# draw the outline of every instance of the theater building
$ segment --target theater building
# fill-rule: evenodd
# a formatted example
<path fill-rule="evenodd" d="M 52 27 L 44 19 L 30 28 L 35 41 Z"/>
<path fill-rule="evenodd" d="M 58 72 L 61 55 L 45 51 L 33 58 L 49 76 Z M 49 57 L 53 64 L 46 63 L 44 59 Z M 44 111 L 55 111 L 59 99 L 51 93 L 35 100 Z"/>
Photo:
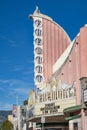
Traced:
<path fill-rule="evenodd" d="M 36 9 L 33 14 L 29 16 L 33 21 L 34 33 L 34 81 L 37 89 L 36 91 L 32 90 L 30 91 L 29 100 L 29 108 L 27 112 L 27 122 L 29 122 L 29 127 L 35 129 L 42 129 L 47 130 L 51 129 L 60 130 L 86 130 L 87 126 L 86 127 L 87 122 L 86 118 L 87 112 L 86 101 L 87 103 L 87 26 L 85 25 L 84 27 L 80 28 L 80 30 L 78 34 L 73 41 L 71 41 L 68 35 L 65 31 L 60 25 L 53 21 L 53 19 L 48 16 L 43 14 L 39 11 L 38 7 L 36 7 Z"/>

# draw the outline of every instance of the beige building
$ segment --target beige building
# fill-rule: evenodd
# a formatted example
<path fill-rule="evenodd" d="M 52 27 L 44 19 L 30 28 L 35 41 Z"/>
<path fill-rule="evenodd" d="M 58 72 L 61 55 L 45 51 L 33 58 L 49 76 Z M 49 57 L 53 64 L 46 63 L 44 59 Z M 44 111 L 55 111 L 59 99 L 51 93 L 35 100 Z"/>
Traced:
<path fill-rule="evenodd" d="M 13 125 L 13 115 L 8 115 L 8 121 L 12 123 Z"/>

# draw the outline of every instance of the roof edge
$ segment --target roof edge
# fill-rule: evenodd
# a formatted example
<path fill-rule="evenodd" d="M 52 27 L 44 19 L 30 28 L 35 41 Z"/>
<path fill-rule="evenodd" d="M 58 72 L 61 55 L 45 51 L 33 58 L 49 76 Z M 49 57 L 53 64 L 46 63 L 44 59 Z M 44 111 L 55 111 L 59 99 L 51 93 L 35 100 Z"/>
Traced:
<path fill-rule="evenodd" d="M 39 11 L 38 6 L 36 6 L 36 8 L 33 14 L 31 14 L 28 16 L 31 20 L 32 19 L 35 17 L 44 18 L 48 20 L 53 21 L 51 17 L 48 16 L 41 13 L 40 14 L 40 9 Z"/>

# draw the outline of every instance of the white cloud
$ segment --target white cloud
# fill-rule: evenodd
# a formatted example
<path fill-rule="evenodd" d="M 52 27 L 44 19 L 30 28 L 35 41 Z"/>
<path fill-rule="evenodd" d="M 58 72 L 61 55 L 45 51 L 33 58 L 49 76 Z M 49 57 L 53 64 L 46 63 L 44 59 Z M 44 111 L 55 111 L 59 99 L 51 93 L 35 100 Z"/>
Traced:
<path fill-rule="evenodd" d="M 9 80 L 2 80 L 4 79 L 0 80 L 0 83 L 5 83 L 3 84 L 8 83 L 9 83 Z"/>
<path fill-rule="evenodd" d="M 8 42 L 8 45 L 12 47 L 16 47 L 17 45 L 15 41 L 11 39 L 6 36 L 0 36 L 0 38 L 6 41 L 7 44 Z"/>
<path fill-rule="evenodd" d="M 0 86 L 0 90 L 3 91 L 4 90 L 2 86 Z"/>
<path fill-rule="evenodd" d="M 34 72 L 34 68 L 32 67 L 30 67 L 28 68 L 22 72 L 23 75 L 27 75 L 35 73 Z"/>
<path fill-rule="evenodd" d="M 33 74 L 33 68 L 32 70 L 25 71 L 21 74 L 26 75 Z"/>
<path fill-rule="evenodd" d="M 2 103 L 1 101 L 0 106 L 0 110 L 12 110 L 12 107 L 13 105 L 9 103 L 3 103 L 5 102 Z"/>
<path fill-rule="evenodd" d="M 19 98 L 19 104 L 20 104 L 26 99 L 28 99 L 29 95 L 29 93 L 30 89 L 34 87 L 32 83 L 28 82 L 26 82 L 23 80 L 9 79 L 11 80 L 4 79 L 6 80 L 0 80 L 0 89 L 1 95 L 3 92 L 3 96 L 4 97 L 0 96 L 0 99 L 1 97 L 0 102 L 4 99 L 6 101 L 2 103 L 4 104 L 0 104 L 0 109 L 4 108 L 7 109 L 11 108 L 11 104 L 8 103 L 12 102 L 14 102 L 12 103 L 16 102 L 16 96 L 20 97 Z"/>
<path fill-rule="evenodd" d="M 9 61 L 10 60 L 2 59 L 4 60 L 0 60 L 0 63 L 8 63 Z"/>
<path fill-rule="evenodd" d="M 12 90 L 16 93 L 23 95 L 29 94 L 29 88 L 15 88 Z"/>
<path fill-rule="evenodd" d="M 11 79 L 9 80 L 0 80 L 0 89 L 4 88 L 3 89 L 3 90 L 8 92 L 9 93 L 16 93 L 21 95 L 26 94 L 28 94 L 29 91 L 33 85 L 33 84 L 30 83 L 22 80 Z"/>
<path fill-rule="evenodd" d="M 5 40 L 6 39 L 8 38 L 6 36 L 2 36 L 1 34 L 0 38 Z"/>
<path fill-rule="evenodd" d="M 13 71 L 21 71 L 23 68 L 19 66 L 14 66 L 12 70 Z"/>
<path fill-rule="evenodd" d="M 30 60 L 32 61 L 28 60 L 27 63 L 34 63 L 34 60 Z"/>
<path fill-rule="evenodd" d="M 12 47 L 16 47 L 17 45 L 15 42 L 15 41 L 9 39 L 8 41 L 10 46 Z"/>

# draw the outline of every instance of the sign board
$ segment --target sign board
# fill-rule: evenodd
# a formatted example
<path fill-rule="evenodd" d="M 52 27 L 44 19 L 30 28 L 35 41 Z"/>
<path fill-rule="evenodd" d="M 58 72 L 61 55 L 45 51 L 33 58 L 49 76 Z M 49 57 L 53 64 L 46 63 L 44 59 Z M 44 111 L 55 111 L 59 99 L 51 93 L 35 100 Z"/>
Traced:
<path fill-rule="evenodd" d="M 41 123 L 45 123 L 45 117 L 43 115 L 41 118 Z"/>
<path fill-rule="evenodd" d="M 84 90 L 84 96 L 83 94 L 84 98 L 84 102 L 87 102 L 87 89 Z"/>
<path fill-rule="evenodd" d="M 43 114 L 47 114 L 58 113 L 58 109 L 61 107 L 59 105 L 55 105 L 55 103 L 48 103 L 50 104 L 45 104 L 45 107 L 41 108 L 40 110 L 41 110 Z"/>

